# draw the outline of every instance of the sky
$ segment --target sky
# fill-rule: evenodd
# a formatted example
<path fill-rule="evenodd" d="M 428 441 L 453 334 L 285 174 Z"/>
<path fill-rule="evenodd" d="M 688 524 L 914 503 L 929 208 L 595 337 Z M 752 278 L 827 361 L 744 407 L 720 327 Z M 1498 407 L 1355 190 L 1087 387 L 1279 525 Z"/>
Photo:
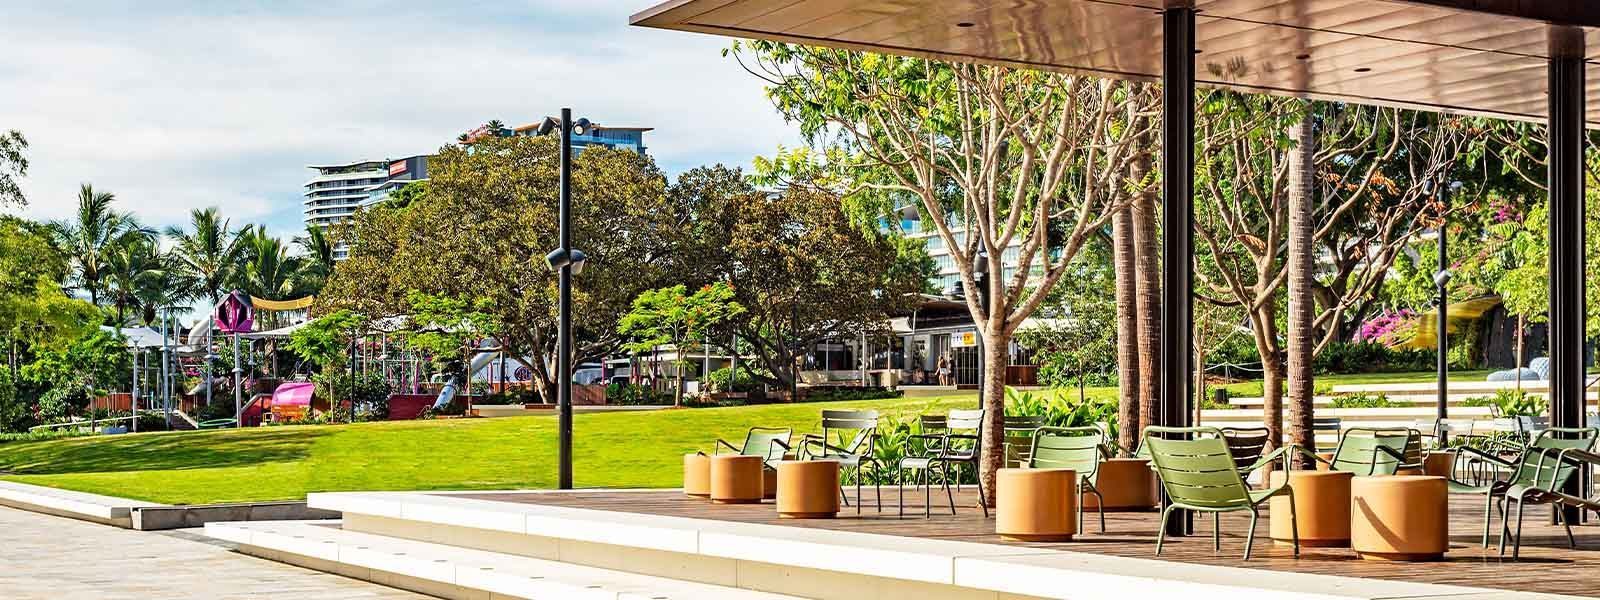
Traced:
<path fill-rule="evenodd" d="M 30 205 L 14 212 L 40 220 L 69 216 L 81 182 L 115 194 L 120 207 L 155 227 L 186 223 L 190 210 L 215 205 L 236 225 L 259 222 L 281 237 L 302 230 L 302 186 L 313 174 L 307 165 L 426 154 L 491 118 L 516 127 L 568 107 L 602 125 L 655 127 L 644 138 L 650 153 L 671 176 L 703 163 L 748 166 L 752 158 L 798 142 L 798 134 L 770 107 L 757 80 L 719 52 L 729 41 L 712 36 L 629 27 L 628 17 L 656 0 L 557 0 L 486 2 L 275 1 L 271 2 L 55 1 L 0 0 L 0 130 L 18 129 L 29 139 L 31 168 L 22 183 Z"/>

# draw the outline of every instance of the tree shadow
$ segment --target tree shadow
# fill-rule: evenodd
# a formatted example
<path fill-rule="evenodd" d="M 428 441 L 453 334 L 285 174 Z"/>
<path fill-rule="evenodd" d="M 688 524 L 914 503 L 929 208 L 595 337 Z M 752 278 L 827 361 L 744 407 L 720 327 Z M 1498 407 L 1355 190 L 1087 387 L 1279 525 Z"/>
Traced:
<path fill-rule="evenodd" d="M 28 443 L 11 446 L 0 445 L 0 470 L 18 475 L 31 475 L 155 470 L 174 470 L 247 466 L 268 462 L 298 461 L 307 458 L 312 443 L 332 432 L 313 428 L 286 428 L 280 431 L 252 430 L 248 436 L 229 431 L 143 435 L 133 435 L 115 438 L 96 437 L 54 441 L 49 443 Z"/>

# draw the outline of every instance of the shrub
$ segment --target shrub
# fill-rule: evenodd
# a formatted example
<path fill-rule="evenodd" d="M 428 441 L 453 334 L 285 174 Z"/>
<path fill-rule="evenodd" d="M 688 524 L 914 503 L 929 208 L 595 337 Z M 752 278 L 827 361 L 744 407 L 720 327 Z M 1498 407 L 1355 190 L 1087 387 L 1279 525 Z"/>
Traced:
<path fill-rule="evenodd" d="M 760 385 L 749 371 L 743 367 L 736 372 L 731 368 L 723 368 L 712 371 L 704 378 L 709 389 L 714 392 L 726 392 L 749 393 L 754 392 L 760 389 Z"/>
<path fill-rule="evenodd" d="M 390 392 L 387 382 L 377 373 L 356 373 L 355 378 L 353 407 L 355 420 L 366 420 L 379 421 L 387 419 L 389 410 L 388 403 Z M 316 395 L 331 402 L 335 412 L 341 411 L 344 403 L 352 399 L 352 390 L 350 373 L 341 369 L 325 371 L 313 377 L 316 387 Z M 350 420 L 346 414 L 337 419 L 341 421 Z"/>
<path fill-rule="evenodd" d="M 45 422 L 56 422 L 81 413 L 89 405 L 90 397 L 86 389 L 75 387 L 54 387 L 47 391 L 39 398 L 38 405 L 39 419 Z"/>
<path fill-rule="evenodd" d="M 629 383 L 613 383 L 606 386 L 606 402 L 611 405 L 628 406 L 642 406 L 669 405 L 673 404 L 673 397 L 670 392 L 655 390 L 646 386 Z"/>
<path fill-rule="evenodd" d="M 481 397 L 474 397 L 472 404 L 477 405 L 516 405 L 541 404 L 542 400 L 538 393 L 530 388 L 515 388 Z"/>
<path fill-rule="evenodd" d="M 832 388 L 814 388 L 805 392 L 802 399 L 806 402 L 830 402 L 887 399 L 902 397 L 903 392 L 899 390 L 892 390 L 881 387 L 836 387 Z"/>
<path fill-rule="evenodd" d="M 1005 416 L 1043 416 L 1047 426 L 1062 427 L 1077 427 L 1105 423 L 1108 438 L 1115 439 L 1117 422 L 1117 402 L 1113 399 L 1091 397 L 1080 401 L 1075 394 L 1058 390 L 1038 391 L 1020 391 L 1007 387 Z"/>
<path fill-rule="evenodd" d="M 1404 406 L 1402 404 L 1392 401 L 1384 394 L 1347 394 L 1339 395 L 1333 398 L 1331 407 L 1336 409 L 1343 408 L 1392 408 Z"/>
<path fill-rule="evenodd" d="M 1313 370 L 1319 374 L 1339 374 L 1426 371 L 1433 369 L 1436 355 L 1433 351 L 1398 351 L 1376 342 L 1337 342 L 1330 345 L 1313 360 Z"/>

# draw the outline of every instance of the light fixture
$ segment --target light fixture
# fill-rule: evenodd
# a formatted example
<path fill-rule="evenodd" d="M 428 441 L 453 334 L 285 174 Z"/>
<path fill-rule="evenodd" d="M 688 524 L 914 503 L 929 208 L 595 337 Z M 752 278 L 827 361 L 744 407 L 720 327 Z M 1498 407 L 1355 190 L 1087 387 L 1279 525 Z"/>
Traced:
<path fill-rule="evenodd" d="M 1368 67 L 1359 67 L 1354 69 L 1354 72 L 1359 73 L 1368 73 L 1372 71 L 1372 69 Z"/>
<path fill-rule="evenodd" d="M 1309 54 L 1298 54 L 1295 58 L 1302 61 L 1309 60 L 1312 56 Z"/>
<path fill-rule="evenodd" d="M 572 249 L 569 253 L 559 248 L 552 251 L 545 257 L 547 265 L 552 271 L 558 271 L 562 268 L 570 265 L 574 275 L 581 274 L 587 258 L 585 253 L 577 249 Z"/>
<path fill-rule="evenodd" d="M 962 28 L 970 28 L 975 26 L 975 24 L 971 22 L 967 22 L 958 22 L 955 26 Z"/>
<path fill-rule="evenodd" d="M 1448 284 L 1448 283 L 1453 277 L 1452 272 L 1448 269 L 1443 269 L 1436 272 L 1433 276 L 1433 280 L 1436 286 L 1442 287 Z"/>

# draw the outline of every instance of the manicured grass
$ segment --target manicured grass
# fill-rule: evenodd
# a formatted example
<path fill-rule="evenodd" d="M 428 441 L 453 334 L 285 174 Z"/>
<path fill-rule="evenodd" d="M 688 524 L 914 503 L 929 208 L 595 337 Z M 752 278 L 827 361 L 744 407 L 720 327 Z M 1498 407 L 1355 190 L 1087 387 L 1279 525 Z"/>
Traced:
<path fill-rule="evenodd" d="M 182 504 L 298 499 L 313 491 L 552 488 L 556 482 L 556 434 L 554 417 L 517 417 L 496 419 L 455 419 L 328 426 L 302 426 L 67 439 L 0 444 L 0 472 L 9 472 L 4 479 L 163 503 Z M 797 433 L 817 431 L 820 408 L 877 408 L 893 418 L 972 406 L 977 396 L 971 391 L 960 395 L 875 401 L 575 415 L 575 484 L 581 487 L 672 487 L 681 484 L 681 455 L 698 450 L 710 451 L 717 436 L 737 442 L 750 425 L 793 427 Z"/>
<path fill-rule="evenodd" d="M 554 417 L 521 417 L 496 419 L 456 419 L 328 426 L 303 426 L 64 439 L 0 444 L 0 477 L 23 482 L 166 503 L 181 504 L 297 499 L 312 491 L 554 488 L 556 436 Z M 893 419 L 974 406 L 975 392 L 890 400 L 577 415 L 575 419 L 575 478 L 579 487 L 670 487 L 680 484 L 682 453 L 711 449 L 716 437 L 738 440 L 753 425 L 793 427 L 797 433 L 816 431 L 821 408 L 877 408 Z M 1432 380 L 1432 373 L 1322 376 L 1317 385 Z M 1228 385 L 1235 396 L 1261 394 L 1260 381 Z M 1116 398 L 1115 387 L 1087 388 L 1090 397 Z M 1486 372 L 1458 373 L 1460 380 L 1481 380 Z"/>

